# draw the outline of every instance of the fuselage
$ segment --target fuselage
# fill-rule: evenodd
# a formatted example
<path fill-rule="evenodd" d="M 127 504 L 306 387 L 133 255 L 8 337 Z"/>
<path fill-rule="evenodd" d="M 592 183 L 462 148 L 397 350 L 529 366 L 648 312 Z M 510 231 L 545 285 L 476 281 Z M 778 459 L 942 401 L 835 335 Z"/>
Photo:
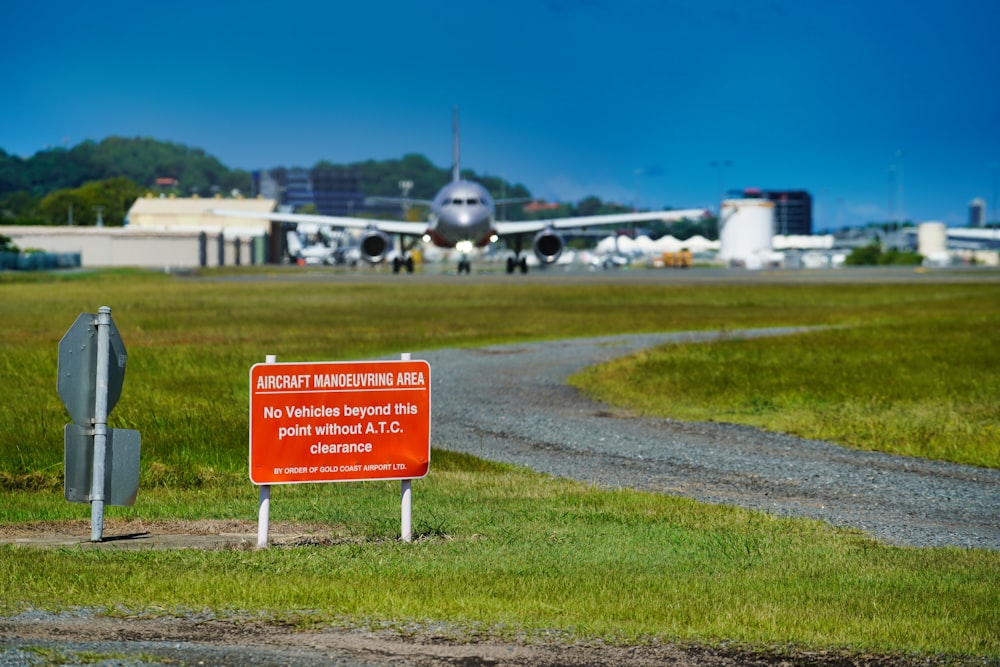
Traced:
<path fill-rule="evenodd" d="M 431 209 L 428 222 L 430 239 L 439 247 L 455 247 L 460 249 L 467 244 L 471 247 L 481 247 L 495 240 L 494 220 L 495 206 L 493 199 L 483 186 L 475 182 L 461 180 L 451 182 L 438 191 L 431 203 Z"/>

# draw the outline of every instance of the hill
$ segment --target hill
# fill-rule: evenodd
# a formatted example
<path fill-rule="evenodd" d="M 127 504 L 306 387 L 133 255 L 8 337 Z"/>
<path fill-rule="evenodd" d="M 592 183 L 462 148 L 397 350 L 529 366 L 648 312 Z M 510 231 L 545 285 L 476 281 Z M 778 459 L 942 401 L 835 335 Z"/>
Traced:
<path fill-rule="evenodd" d="M 99 142 L 85 141 L 69 149 L 57 148 L 39 152 L 27 159 L 9 155 L 0 148 L 0 197 L 21 191 L 35 198 L 41 198 L 59 190 L 78 188 L 88 182 L 120 178 L 126 178 L 143 188 L 154 188 L 158 178 L 172 179 L 178 192 L 187 195 L 193 193 L 208 195 L 215 191 L 230 192 L 233 188 L 249 193 L 252 178 L 247 171 L 229 169 L 216 158 L 208 155 L 200 149 L 149 138 L 133 138 L 109 137 Z"/>
<path fill-rule="evenodd" d="M 99 142 L 88 140 L 70 148 L 56 148 L 40 151 L 27 159 L 11 155 L 0 147 L 0 224 L 65 224 L 94 225 L 100 209 L 104 225 L 122 225 L 129 205 L 148 191 L 169 192 L 180 196 L 240 193 L 254 195 L 251 172 L 229 168 L 200 148 L 148 138 L 108 137 Z M 409 197 L 429 200 L 451 177 L 451 169 L 437 167 L 423 155 L 408 154 L 399 159 L 379 161 L 370 160 L 344 165 L 321 160 L 313 169 L 350 170 L 359 178 L 361 192 L 368 196 L 396 197 L 400 195 L 400 180 L 413 182 Z M 498 214 L 509 219 L 515 219 L 624 212 L 626 208 L 590 196 L 575 204 L 564 204 L 535 211 L 524 210 L 519 206 L 499 207 Z M 497 198 L 529 200 L 532 193 L 523 185 L 463 169 L 462 177 L 480 182 Z"/>

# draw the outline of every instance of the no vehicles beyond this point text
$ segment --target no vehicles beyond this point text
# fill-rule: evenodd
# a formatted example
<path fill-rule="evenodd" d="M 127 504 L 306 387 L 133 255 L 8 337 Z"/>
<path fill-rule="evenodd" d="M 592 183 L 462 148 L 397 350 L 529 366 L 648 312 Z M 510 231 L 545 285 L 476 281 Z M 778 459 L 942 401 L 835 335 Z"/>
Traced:
<path fill-rule="evenodd" d="M 426 361 L 400 361 L 283 363 L 253 365 L 250 375 L 250 478 L 256 484 L 269 484 L 418 478 L 427 474 L 430 455 L 430 368 Z"/>

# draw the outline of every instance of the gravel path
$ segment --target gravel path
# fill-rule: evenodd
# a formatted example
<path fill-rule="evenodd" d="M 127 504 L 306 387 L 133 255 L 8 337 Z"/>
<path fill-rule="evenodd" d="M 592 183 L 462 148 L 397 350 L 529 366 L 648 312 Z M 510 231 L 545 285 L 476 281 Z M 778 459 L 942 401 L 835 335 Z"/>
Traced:
<path fill-rule="evenodd" d="M 839 446 L 725 423 L 692 423 L 658 419 L 622 418 L 565 384 L 566 377 L 580 369 L 646 348 L 672 342 L 695 342 L 716 339 L 722 334 L 714 332 L 629 335 L 418 353 L 412 356 L 428 360 L 432 368 L 433 440 L 436 445 L 494 460 L 523 465 L 542 472 L 613 487 L 627 487 L 686 496 L 706 502 L 730 504 L 780 515 L 813 517 L 835 525 L 859 529 L 886 543 L 915 546 L 952 546 L 1000 549 L 1000 471 L 848 449 Z M 777 328 L 724 333 L 728 337 L 792 335 L 805 329 Z"/>

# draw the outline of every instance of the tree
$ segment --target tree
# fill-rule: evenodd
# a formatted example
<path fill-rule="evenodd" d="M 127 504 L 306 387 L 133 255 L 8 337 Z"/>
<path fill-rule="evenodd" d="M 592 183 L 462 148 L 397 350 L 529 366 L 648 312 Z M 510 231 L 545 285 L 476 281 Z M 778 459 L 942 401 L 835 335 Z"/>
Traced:
<path fill-rule="evenodd" d="M 38 214 L 38 209 L 41 198 L 32 196 L 27 191 L 19 190 L 4 196 L 0 197 L 0 224 L 10 223 L 15 224 L 45 224 Z"/>
<path fill-rule="evenodd" d="M 923 260 L 923 256 L 918 253 L 910 251 L 902 251 L 896 248 L 891 248 L 880 255 L 878 262 L 881 265 L 920 265 Z"/>
<path fill-rule="evenodd" d="M 877 265 L 881 252 L 881 248 L 876 242 L 870 245 L 854 248 L 851 252 L 845 259 L 845 265 L 854 266 L 866 266 Z"/>
<path fill-rule="evenodd" d="M 0 194 L 18 191 L 26 191 L 28 186 L 25 176 L 24 162 L 21 158 L 7 154 L 3 149 L 0 149 Z"/>
<path fill-rule="evenodd" d="M 134 202 L 147 191 L 127 178 L 119 177 L 100 181 L 94 181 L 75 189 L 60 190 L 45 197 L 39 205 L 39 211 L 49 224 L 57 225 L 68 224 L 71 210 L 73 225 L 90 226 L 95 225 L 99 215 L 106 226 L 122 226 L 127 212 Z"/>
<path fill-rule="evenodd" d="M 58 190 L 78 188 L 88 182 L 124 177 L 142 186 L 153 187 L 157 178 L 166 177 L 178 180 L 178 190 L 186 195 L 192 193 L 209 194 L 213 188 L 226 191 L 237 189 L 247 192 L 251 187 L 251 177 L 247 171 L 229 169 L 200 149 L 146 138 L 109 137 L 100 142 L 84 141 L 71 149 L 57 148 L 39 152 L 25 161 L 0 150 L 0 196 L 16 191 L 25 191 L 34 196 L 43 197 Z"/>
<path fill-rule="evenodd" d="M 593 196 L 589 196 L 579 202 L 576 208 L 576 213 L 582 216 L 597 215 L 604 205 L 600 198 Z"/>

